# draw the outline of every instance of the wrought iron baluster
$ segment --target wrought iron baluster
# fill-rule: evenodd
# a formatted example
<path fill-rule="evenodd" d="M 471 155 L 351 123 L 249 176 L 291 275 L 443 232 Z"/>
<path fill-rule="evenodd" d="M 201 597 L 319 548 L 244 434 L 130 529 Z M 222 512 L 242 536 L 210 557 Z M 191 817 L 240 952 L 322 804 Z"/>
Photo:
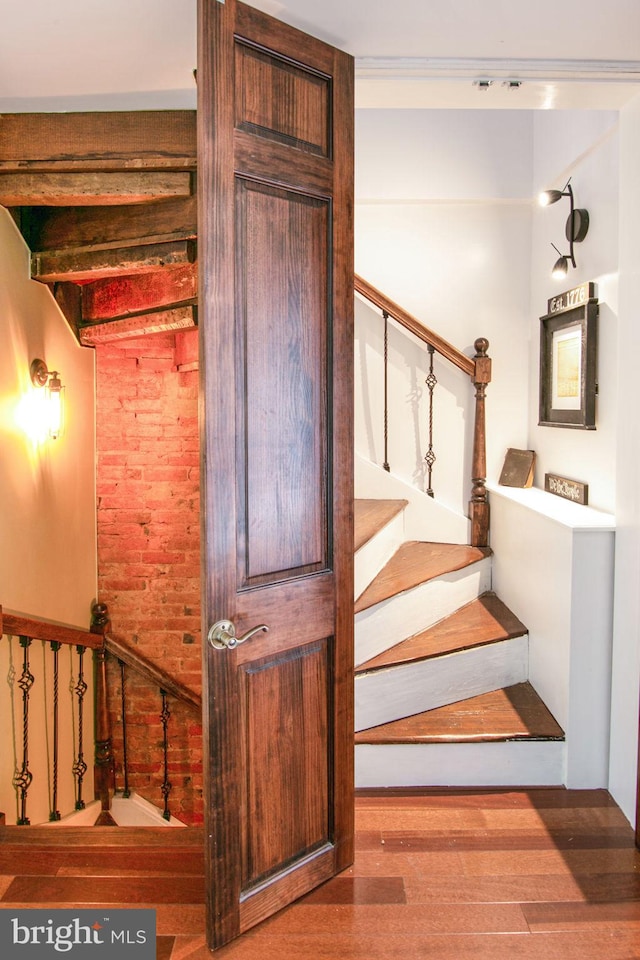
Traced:
<path fill-rule="evenodd" d="M 85 809 L 85 802 L 82 797 L 83 783 L 87 769 L 87 765 L 84 759 L 83 740 L 83 715 L 84 699 L 87 689 L 87 684 L 84 679 L 84 659 L 85 647 L 79 644 L 76 648 L 78 656 L 78 677 L 74 689 L 78 704 L 78 752 L 72 768 L 73 774 L 76 780 L 76 799 L 75 810 Z"/>
<path fill-rule="evenodd" d="M 428 445 L 428 449 L 424 459 L 427 465 L 427 488 L 426 492 L 430 497 L 434 498 L 434 492 L 432 488 L 432 475 L 433 467 L 437 459 L 433 447 L 433 401 L 434 389 L 438 382 L 434 372 L 434 356 L 435 348 L 429 343 L 427 347 L 429 353 L 430 359 L 429 373 L 425 381 L 429 391 Z"/>
<path fill-rule="evenodd" d="M 57 821 L 61 819 L 61 814 L 57 808 L 58 794 L 59 736 L 59 651 L 62 643 L 53 641 L 50 644 L 53 655 L 53 762 L 52 793 L 51 808 L 49 816 L 50 821 Z"/>
<path fill-rule="evenodd" d="M 13 650 L 13 646 L 14 636 L 8 635 L 9 649 L 9 668 L 7 674 L 6 681 L 9 687 L 10 708 L 11 722 L 11 741 L 13 756 L 13 771 L 12 784 L 15 784 L 15 778 L 19 771 L 17 755 L 18 750 L 17 745 L 16 713 L 15 708 L 15 691 L 17 671 L 14 663 Z M 20 816 L 18 792 L 14 785 L 16 797 L 16 824 Z"/>
<path fill-rule="evenodd" d="M 123 752 L 123 770 L 124 782 L 123 797 L 126 798 L 130 797 L 128 777 L 127 733 L 126 712 L 125 672 L 125 664 L 122 660 L 118 660 L 120 668 L 121 684 L 121 700 L 122 722 Z"/>
<path fill-rule="evenodd" d="M 171 716 L 168 704 L 167 695 L 165 691 L 161 689 L 162 703 L 162 710 L 160 716 L 163 728 L 163 747 L 164 769 L 164 778 L 161 788 L 161 792 L 164 799 L 164 806 L 163 817 L 167 820 L 171 820 L 171 814 L 169 808 L 168 799 L 172 786 L 168 778 L 168 722 Z"/>
<path fill-rule="evenodd" d="M 390 473 L 390 467 L 388 459 L 388 328 L 389 314 L 383 310 L 384 326 L 384 459 L 383 468 Z"/>
<path fill-rule="evenodd" d="M 33 777 L 29 769 L 28 751 L 29 741 L 29 704 L 30 690 L 36 680 L 30 671 L 29 654 L 29 648 L 32 642 L 31 638 L 20 635 L 20 645 L 23 649 L 23 667 L 21 675 L 17 682 L 22 691 L 23 703 L 23 756 L 21 769 L 15 773 L 13 780 L 14 787 L 19 793 L 19 816 L 16 825 L 29 825 L 30 821 L 27 815 L 27 793 Z"/>

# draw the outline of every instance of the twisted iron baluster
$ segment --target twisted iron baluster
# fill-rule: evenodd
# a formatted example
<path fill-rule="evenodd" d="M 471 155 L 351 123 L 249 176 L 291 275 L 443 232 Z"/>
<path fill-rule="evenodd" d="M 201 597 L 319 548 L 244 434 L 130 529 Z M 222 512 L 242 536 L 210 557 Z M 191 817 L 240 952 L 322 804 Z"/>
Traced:
<path fill-rule="evenodd" d="M 29 647 L 32 642 L 31 638 L 20 636 L 19 641 L 23 651 L 23 667 L 21 675 L 18 681 L 18 685 L 22 691 L 23 701 L 23 757 L 21 769 L 14 774 L 13 781 L 14 788 L 19 791 L 20 814 L 17 821 L 17 825 L 29 825 L 30 821 L 26 814 L 27 804 L 27 793 L 33 777 L 29 770 L 28 761 L 29 700 L 30 690 L 35 680 L 30 671 L 29 656 Z"/>
<path fill-rule="evenodd" d="M 128 777 L 127 740 L 126 713 L 125 675 L 125 665 L 123 661 L 119 660 L 121 679 L 121 700 L 122 722 L 123 750 L 123 768 L 124 782 L 123 797 L 126 798 L 130 797 Z"/>
<path fill-rule="evenodd" d="M 169 794 L 172 788 L 171 784 L 168 779 L 168 722 L 171 715 L 169 710 L 166 692 L 161 689 L 162 703 L 162 710 L 160 716 L 163 728 L 163 746 L 164 768 L 164 778 L 161 788 L 161 792 L 164 799 L 164 806 L 163 817 L 167 820 L 171 820 L 171 814 L 169 809 L 168 800 Z"/>
<path fill-rule="evenodd" d="M 86 647 L 79 644 L 76 648 L 79 660 L 78 667 L 78 678 L 74 688 L 78 703 L 78 752 L 72 770 L 77 785 L 75 810 L 85 809 L 85 802 L 82 798 L 83 781 L 87 770 L 87 765 L 84 760 L 83 743 L 83 711 L 84 699 L 87 689 L 87 684 L 84 680 L 84 667 L 83 660 Z"/>
<path fill-rule="evenodd" d="M 58 718 L 59 712 L 58 708 L 59 696 L 59 660 L 58 653 L 61 647 L 61 643 L 55 641 L 50 643 L 53 654 L 53 773 L 52 796 L 51 810 L 49 816 L 50 821 L 57 821 L 61 819 L 61 815 L 57 808 L 58 780 L 58 764 L 59 756 L 58 752 L 59 744 L 59 723 Z"/>
<path fill-rule="evenodd" d="M 17 741 L 15 699 L 15 689 L 17 672 L 14 664 L 13 651 L 13 643 L 14 637 L 9 635 L 8 639 L 9 643 L 9 668 L 7 674 L 6 680 L 9 687 L 9 693 L 11 713 L 11 739 L 13 754 L 13 767 L 12 784 L 15 784 L 15 778 L 19 775 L 19 770 L 17 756 Z M 16 790 L 16 824 L 19 817 L 19 799 L 17 789 Z"/>
<path fill-rule="evenodd" d="M 383 310 L 384 326 L 384 459 L 383 468 L 390 473 L 390 466 L 388 460 L 388 326 L 389 314 Z"/>
<path fill-rule="evenodd" d="M 429 344 L 427 348 L 430 356 L 430 362 L 429 373 L 425 381 L 429 391 L 429 417 L 428 440 L 428 449 L 424 459 L 427 464 L 427 493 L 430 497 L 434 498 L 434 492 L 432 488 L 432 474 L 433 466 L 437 459 L 433 447 L 433 397 L 434 389 L 438 382 L 434 372 L 434 347 Z"/>

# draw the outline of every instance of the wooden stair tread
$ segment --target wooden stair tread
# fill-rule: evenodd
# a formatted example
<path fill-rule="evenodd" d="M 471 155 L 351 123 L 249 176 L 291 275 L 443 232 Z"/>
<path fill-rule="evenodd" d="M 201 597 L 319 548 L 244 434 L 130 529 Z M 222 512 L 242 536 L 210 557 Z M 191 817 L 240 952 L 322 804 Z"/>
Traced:
<path fill-rule="evenodd" d="M 563 740 L 565 734 L 528 681 L 511 686 L 358 732 L 355 736 L 355 744 L 444 743 L 463 743 L 520 740 Z"/>
<path fill-rule="evenodd" d="M 422 660 L 524 635 L 528 630 L 494 593 L 486 593 L 462 607 L 433 626 L 397 644 L 375 657 L 358 666 L 356 674 L 404 663 Z"/>
<path fill-rule="evenodd" d="M 403 544 L 358 599 L 355 604 L 355 614 L 404 591 L 442 575 L 456 571 L 481 560 L 492 554 L 490 548 L 444 543 L 410 541 Z"/>
<path fill-rule="evenodd" d="M 409 501 L 402 499 L 355 499 L 354 504 L 354 551 L 356 551 L 366 543 L 399 513 L 404 509 Z"/>

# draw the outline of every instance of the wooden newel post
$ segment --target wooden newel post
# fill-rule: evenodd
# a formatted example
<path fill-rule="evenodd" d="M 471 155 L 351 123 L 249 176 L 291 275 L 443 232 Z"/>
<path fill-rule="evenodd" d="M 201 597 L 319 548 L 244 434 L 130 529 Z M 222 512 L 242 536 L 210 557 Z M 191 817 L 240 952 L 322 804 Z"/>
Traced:
<path fill-rule="evenodd" d="M 491 360 L 486 354 L 489 344 L 486 338 L 478 338 L 475 342 L 476 353 L 474 357 L 475 367 L 473 379 L 476 403 L 472 463 L 472 487 L 469 514 L 471 522 L 471 546 L 487 546 L 489 534 L 489 506 L 486 486 L 486 432 L 485 409 L 485 392 L 487 384 L 491 382 Z"/>
<path fill-rule="evenodd" d="M 114 791 L 114 765 L 108 709 L 106 665 L 106 649 L 104 645 L 94 650 L 95 686 L 95 737 L 94 782 L 95 797 L 101 801 L 101 812 L 95 825 L 117 825 L 110 813 L 111 801 Z M 92 609 L 91 633 L 98 634 L 104 637 L 109 632 L 110 624 L 107 605 L 96 603 Z"/>

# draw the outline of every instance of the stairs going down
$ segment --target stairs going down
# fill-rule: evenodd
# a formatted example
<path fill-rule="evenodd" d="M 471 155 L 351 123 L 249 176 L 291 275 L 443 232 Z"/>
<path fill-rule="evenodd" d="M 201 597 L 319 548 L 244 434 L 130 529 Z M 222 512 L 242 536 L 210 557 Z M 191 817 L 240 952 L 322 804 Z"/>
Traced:
<path fill-rule="evenodd" d="M 528 636 L 526 628 L 491 590 L 491 550 L 456 544 L 403 541 L 402 515 L 406 501 L 355 501 L 356 552 L 355 651 L 356 787 L 452 786 L 463 787 L 559 785 L 564 782 L 564 734 L 528 681 Z"/>

